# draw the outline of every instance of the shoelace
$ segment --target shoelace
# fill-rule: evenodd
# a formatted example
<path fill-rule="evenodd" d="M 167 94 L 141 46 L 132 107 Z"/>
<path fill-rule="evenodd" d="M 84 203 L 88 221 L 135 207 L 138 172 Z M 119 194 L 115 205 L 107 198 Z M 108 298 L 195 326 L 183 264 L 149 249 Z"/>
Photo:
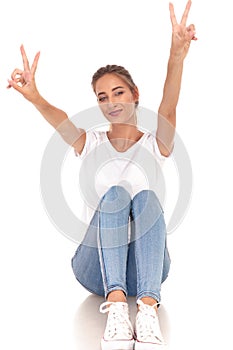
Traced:
<path fill-rule="evenodd" d="M 109 313 L 108 318 L 106 330 L 106 335 L 108 339 L 130 339 L 133 335 L 133 329 L 131 323 L 129 319 L 128 311 L 128 307 L 126 303 L 116 302 L 105 302 L 101 304 L 100 308 L 100 312 L 103 313 Z"/>
<path fill-rule="evenodd" d="M 145 304 L 140 300 L 138 300 L 137 303 L 139 306 L 139 312 L 137 318 L 137 330 L 138 338 L 146 342 L 155 342 L 162 345 L 164 342 L 163 338 L 161 334 L 160 328 L 157 315 L 155 310 L 153 306 L 150 306 Z"/>

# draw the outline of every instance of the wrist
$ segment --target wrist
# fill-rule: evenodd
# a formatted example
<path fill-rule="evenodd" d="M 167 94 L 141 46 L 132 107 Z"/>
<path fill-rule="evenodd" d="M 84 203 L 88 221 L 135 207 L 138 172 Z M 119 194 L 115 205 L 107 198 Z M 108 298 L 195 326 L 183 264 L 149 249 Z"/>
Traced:
<path fill-rule="evenodd" d="M 174 61 L 174 62 L 183 64 L 185 56 L 184 57 L 184 53 L 183 50 L 175 50 L 172 48 L 171 47 L 170 52 L 169 60 Z"/>
<path fill-rule="evenodd" d="M 39 93 L 40 92 L 35 92 L 31 98 L 30 102 L 36 107 L 40 107 L 41 105 L 41 107 L 45 104 L 45 100 L 44 99 Z"/>

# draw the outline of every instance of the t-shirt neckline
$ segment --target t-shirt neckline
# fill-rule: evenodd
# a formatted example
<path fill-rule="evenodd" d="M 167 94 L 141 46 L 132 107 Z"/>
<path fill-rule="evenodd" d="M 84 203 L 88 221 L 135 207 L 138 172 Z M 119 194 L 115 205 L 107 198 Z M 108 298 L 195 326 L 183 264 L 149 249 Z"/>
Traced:
<path fill-rule="evenodd" d="M 146 134 L 147 133 L 143 133 L 143 134 L 138 141 L 137 141 L 131 146 L 126 150 L 124 151 L 118 151 L 112 144 L 109 139 L 107 135 L 107 131 L 104 132 L 104 133 L 106 141 L 108 142 L 106 143 L 110 145 L 108 146 L 117 153 L 122 154 L 124 154 L 130 151 L 136 147 L 136 146 L 142 142 Z"/>

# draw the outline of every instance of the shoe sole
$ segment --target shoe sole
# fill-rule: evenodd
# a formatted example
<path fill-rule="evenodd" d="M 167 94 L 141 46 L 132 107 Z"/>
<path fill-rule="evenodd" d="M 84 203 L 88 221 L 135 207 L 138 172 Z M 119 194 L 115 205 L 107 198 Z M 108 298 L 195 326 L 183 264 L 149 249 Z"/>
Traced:
<path fill-rule="evenodd" d="M 101 341 L 101 349 L 104 350 L 132 350 L 134 349 L 134 345 L 135 341 L 132 339 L 133 340 L 120 341 L 122 340 L 116 341 L 105 341 L 103 338 Z"/>
<path fill-rule="evenodd" d="M 167 350 L 167 346 L 165 344 L 161 344 L 145 343 L 137 341 L 135 343 L 135 348 L 133 349 L 138 350 Z"/>

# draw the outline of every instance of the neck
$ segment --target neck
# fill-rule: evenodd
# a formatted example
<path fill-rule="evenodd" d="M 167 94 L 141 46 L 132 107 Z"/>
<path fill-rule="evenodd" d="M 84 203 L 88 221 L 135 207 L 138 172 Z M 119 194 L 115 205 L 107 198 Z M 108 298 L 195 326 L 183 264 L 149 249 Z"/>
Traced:
<path fill-rule="evenodd" d="M 131 139 L 135 137 L 136 133 L 137 135 L 139 131 L 136 124 L 115 123 L 114 123 L 112 123 L 111 125 L 110 123 L 109 134 L 116 136 L 114 137 L 117 137 L 127 139 Z"/>
<path fill-rule="evenodd" d="M 110 124 L 110 128 L 107 134 L 110 141 L 116 149 L 117 151 L 122 152 L 126 151 L 127 150 L 136 142 L 142 137 L 143 133 L 139 130 L 138 129 L 136 124 L 134 125 L 130 124 L 118 123 L 113 123 L 115 124 Z"/>

